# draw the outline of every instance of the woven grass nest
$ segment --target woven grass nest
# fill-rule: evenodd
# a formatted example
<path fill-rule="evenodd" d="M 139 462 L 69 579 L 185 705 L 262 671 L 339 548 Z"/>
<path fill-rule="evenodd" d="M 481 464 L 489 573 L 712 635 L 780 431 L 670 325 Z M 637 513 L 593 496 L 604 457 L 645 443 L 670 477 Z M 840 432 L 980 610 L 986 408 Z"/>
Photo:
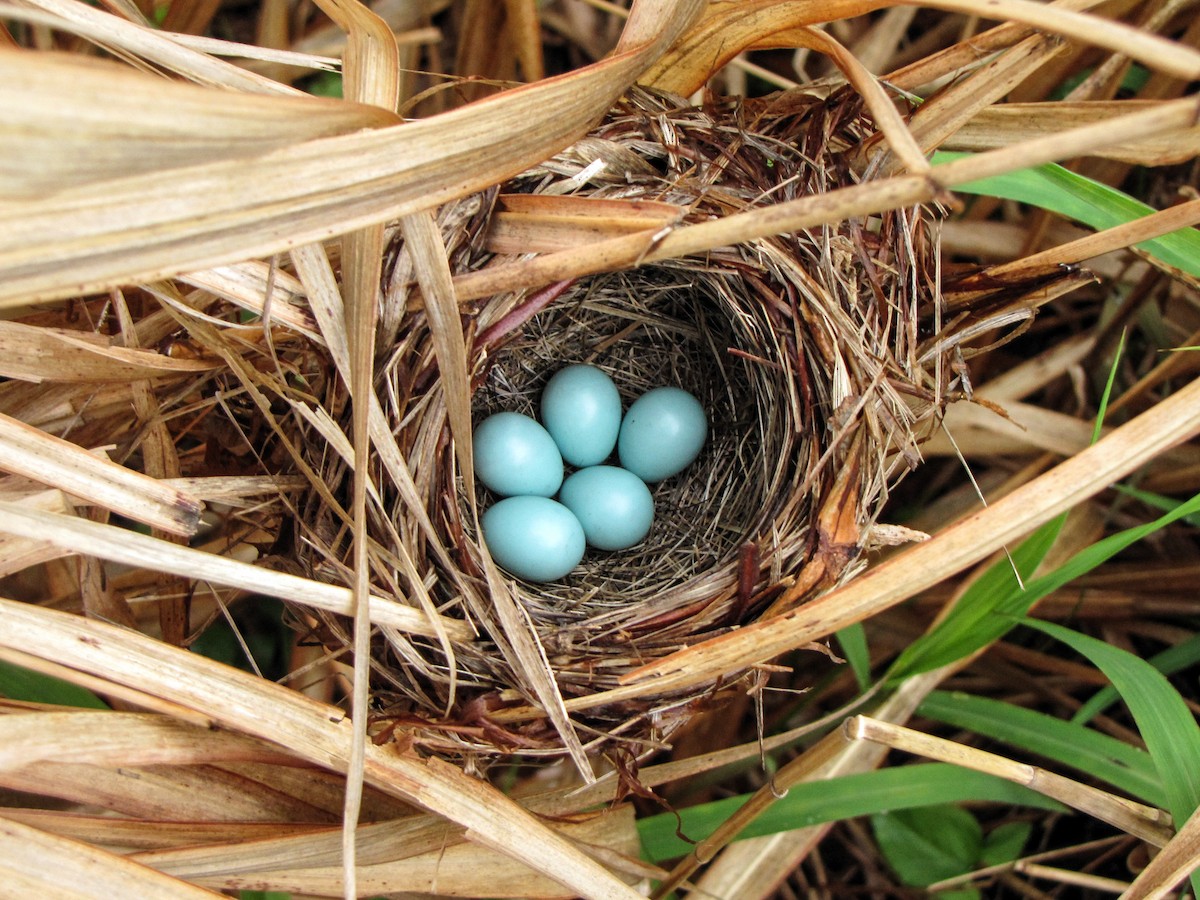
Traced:
<path fill-rule="evenodd" d="M 689 471 L 655 486 L 656 520 L 648 539 L 628 552 L 589 552 L 583 564 L 560 582 L 533 585 L 503 576 L 567 703 L 616 687 L 621 675 L 687 645 L 809 599 L 854 574 L 890 484 L 917 460 L 917 445 L 937 416 L 942 386 L 921 358 L 921 332 L 936 299 L 935 240 L 928 209 L 913 209 L 618 272 L 593 274 L 540 291 L 501 294 L 463 307 L 474 420 L 501 409 L 535 414 L 540 388 L 563 365 L 587 361 L 610 373 L 627 404 L 648 387 L 672 383 L 696 393 L 710 416 L 710 440 Z M 376 740 L 385 740 L 398 724 L 426 749 L 448 754 L 561 754 L 561 738 L 543 717 L 529 713 L 533 697 L 499 620 L 473 512 L 494 501 L 482 486 L 472 499 L 456 460 L 431 329 L 419 306 L 403 241 L 395 239 L 377 350 L 377 394 L 409 464 L 429 525 L 407 506 L 384 464 L 371 473 L 381 501 L 373 520 L 373 591 L 411 603 L 414 587 L 396 548 L 407 548 L 425 602 L 475 625 L 478 640 L 456 645 L 383 630 L 372 643 Z M 479 270 L 521 247 L 505 234 L 504 221 L 544 198 L 676 206 L 683 222 L 699 221 L 849 184 L 855 179 L 847 152 L 870 130 L 853 92 L 823 98 L 801 94 L 701 108 L 637 88 L 586 139 L 497 189 L 444 208 L 442 234 L 456 272 Z M 586 709 L 571 718 L 588 750 L 617 741 L 636 751 L 665 741 L 692 713 L 746 673 L 731 672 L 723 685 Z M 301 562 L 319 580 L 345 580 L 351 544 L 330 506 L 315 492 L 302 512 Z M 316 440 L 312 463 L 337 496 L 349 493 L 350 466 Z M 325 641 L 337 649 L 350 643 L 349 623 L 330 616 Z M 345 397 L 333 398 L 331 412 L 346 410 Z"/>

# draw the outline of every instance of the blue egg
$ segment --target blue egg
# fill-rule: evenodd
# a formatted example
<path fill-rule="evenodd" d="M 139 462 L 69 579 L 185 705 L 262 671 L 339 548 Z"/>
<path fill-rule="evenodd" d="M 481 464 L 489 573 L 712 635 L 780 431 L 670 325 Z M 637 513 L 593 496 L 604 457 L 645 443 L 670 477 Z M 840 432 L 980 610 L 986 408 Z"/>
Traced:
<path fill-rule="evenodd" d="M 563 460 L 557 446 L 547 430 L 532 418 L 515 412 L 502 412 L 490 416 L 476 427 L 473 436 L 475 474 L 484 484 L 501 496 L 520 496 L 527 495 L 549 497 L 555 494 L 561 485 L 564 474 Z"/>
<path fill-rule="evenodd" d="M 549 498 L 537 496 L 513 496 L 498 502 L 484 512 L 481 522 L 484 539 L 492 558 L 503 568 L 522 579 L 534 582 L 554 581 L 565 576 L 582 560 L 585 550 L 585 535 L 579 521 L 567 507 Z"/>
<path fill-rule="evenodd" d="M 650 390 L 637 399 L 627 412 L 621 426 L 618 442 L 618 453 L 622 465 L 646 482 L 655 483 L 679 473 L 696 459 L 706 440 L 708 428 L 705 413 L 699 401 L 690 393 L 675 387 L 661 387 Z"/>
<path fill-rule="evenodd" d="M 592 466 L 602 462 L 611 454 L 616 443 L 621 423 L 621 401 L 617 388 L 607 374 L 595 366 L 579 364 L 563 368 L 552 377 L 544 389 L 541 400 L 541 418 L 568 463 L 580 467 Z"/>
<path fill-rule="evenodd" d="M 581 469 L 567 478 L 563 484 L 559 496 L 560 500 L 580 521 L 588 544 L 601 550 L 621 550 L 629 548 L 643 540 L 650 530 L 654 513 L 654 502 L 649 489 L 641 478 L 626 469 L 610 466 L 594 466 Z"/>

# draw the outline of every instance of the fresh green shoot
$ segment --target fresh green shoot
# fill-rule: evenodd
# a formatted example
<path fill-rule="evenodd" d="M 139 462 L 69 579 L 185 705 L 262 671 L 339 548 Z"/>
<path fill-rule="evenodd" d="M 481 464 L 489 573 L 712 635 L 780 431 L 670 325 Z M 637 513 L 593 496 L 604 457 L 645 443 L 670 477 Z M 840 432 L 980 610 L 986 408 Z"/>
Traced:
<path fill-rule="evenodd" d="M 956 662 L 998 640 L 1013 627 L 1013 621 L 1005 616 L 1022 615 L 1039 598 L 1031 594 L 1032 585 L 1026 582 L 1040 565 L 1056 540 L 1065 520 L 1065 513 L 1044 524 L 1005 558 L 994 563 L 965 591 L 959 601 L 936 628 L 916 640 L 901 653 L 887 674 L 888 682 L 895 685 L 910 677 Z"/>
<path fill-rule="evenodd" d="M 894 685 L 906 678 L 956 662 L 1000 639 L 1012 626 L 1011 617 L 1022 616 L 1047 593 L 1066 583 L 1049 576 L 1031 584 L 1026 582 L 1039 567 L 1056 540 L 1066 520 L 1065 512 L 1041 526 L 1014 551 L 991 566 L 965 591 L 960 600 L 936 628 L 914 642 L 902 652 L 887 674 L 887 681 Z M 1099 440 L 1126 338 L 1122 334 L 1101 396 L 1092 434 L 1092 442 Z"/>
<path fill-rule="evenodd" d="M 1190 638 L 1149 657 L 1146 661 L 1164 675 L 1170 675 L 1200 663 L 1200 633 Z M 1077 710 L 1071 720 L 1072 724 L 1085 724 L 1113 704 L 1120 700 L 1120 695 L 1114 687 L 1110 685 L 1097 692 Z"/>
<path fill-rule="evenodd" d="M 1157 510 L 1167 512 L 1175 509 L 1180 504 L 1177 499 L 1123 485 L 1117 485 L 1116 490 L 1125 495 L 1137 500 L 1145 505 Z M 1200 527 L 1200 515 L 1185 516 L 1183 521 L 1193 527 Z"/>
<path fill-rule="evenodd" d="M 849 664 L 854 675 L 860 692 L 864 692 L 870 687 L 870 655 L 864 628 L 861 623 L 854 623 L 836 632 L 836 636 L 843 656 Z"/>
<path fill-rule="evenodd" d="M 1121 551 L 1176 521 L 1200 512 L 1200 493 L 1152 522 L 1113 534 L 1082 550 L 1057 569 L 1025 584 L 1023 591 L 1005 561 L 998 562 L 978 580 L 936 629 L 913 643 L 899 657 L 887 677 L 893 682 L 954 662 L 1002 637 L 1039 600 L 1110 559 Z M 1052 542 L 1051 527 L 1059 523 L 1055 520 L 1041 528 L 1013 553 L 1014 562 L 1023 573 L 1032 557 L 1039 560 Z"/>
<path fill-rule="evenodd" d="M 954 191 L 1012 200 L 1050 211 L 1100 230 L 1119 226 L 1154 212 L 1152 208 L 1115 189 L 1074 173 L 1055 163 L 1009 173 L 955 186 Z M 1194 228 L 1186 228 L 1134 245 L 1167 265 L 1200 278 L 1200 231 Z M 972 154 L 940 151 L 934 154 L 932 161 L 937 166 Z"/>
<path fill-rule="evenodd" d="M 1200 804 L 1200 726 L 1180 694 L 1162 674 L 1145 660 L 1121 648 L 1053 623 L 1027 619 L 1022 623 L 1036 629 L 1065 644 L 1087 658 L 1108 677 L 1130 711 L 1162 782 L 1167 808 L 1178 825 L 1184 823 Z"/>
<path fill-rule="evenodd" d="M 0 661 L 0 695 L 13 700 L 85 709 L 109 709 L 108 705 L 93 693 L 72 683 L 22 667 Z"/>
<path fill-rule="evenodd" d="M 1178 829 L 1200 805 L 1200 726 L 1180 694 L 1160 672 L 1140 657 L 1105 642 L 1052 623 L 1026 619 L 1025 624 L 1059 640 L 1087 658 L 1108 677 L 1128 708 L 1159 774 L 1167 800 L 1166 806 Z M 1192 892 L 1200 897 L 1200 870 L 1191 875 Z"/>
<path fill-rule="evenodd" d="M 950 802 L 989 802 L 1059 810 L 1063 808 L 1037 792 L 987 774 L 943 763 L 926 763 L 872 771 L 792 786 L 784 797 L 776 801 L 741 832 L 739 839 L 778 833 L 834 821 Z M 641 819 L 638 824 L 644 856 L 655 863 L 689 854 L 693 846 L 676 834 L 677 822 L 674 814 L 666 813 Z M 692 841 L 700 841 L 712 833 L 750 798 L 747 794 L 679 810 L 682 834 Z"/>

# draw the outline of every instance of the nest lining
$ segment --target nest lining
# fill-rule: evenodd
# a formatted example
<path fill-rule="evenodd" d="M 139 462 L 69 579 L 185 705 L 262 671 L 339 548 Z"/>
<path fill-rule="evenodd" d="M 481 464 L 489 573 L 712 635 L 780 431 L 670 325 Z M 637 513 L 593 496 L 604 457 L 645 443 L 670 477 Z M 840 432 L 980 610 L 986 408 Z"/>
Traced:
<path fill-rule="evenodd" d="M 503 409 L 535 414 L 541 388 L 557 369 L 574 362 L 591 362 L 610 372 L 627 405 L 648 388 L 671 383 L 696 393 L 710 416 L 710 441 L 691 469 L 655 487 L 656 521 L 646 542 L 625 552 L 590 552 L 583 565 L 559 583 L 537 585 L 513 581 L 514 593 L 550 662 L 563 696 L 582 696 L 611 687 L 630 668 L 760 616 L 789 589 L 800 602 L 851 575 L 890 482 L 915 456 L 920 433 L 937 415 L 937 386 L 917 361 L 919 316 L 935 295 L 933 253 L 925 212 L 912 210 L 718 250 L 699 256 L 583 278 L 517 329 L 497 338 L 494 327 L 531 300 L 525 292 L 495 296 L 472 307 L 463 322 L 469 338 L 474 420 Z M 379 707 L 398 719 L 423 723 L 426 745 L 465 752 L 512 749 L 512 735 L 462 730 L 480 711 L 531 696 L 506 656 L 469 507 L 494 502 L 484 489 L 467 498 L 456 464 L 429 324 L 422 313 L 407 312 L 411 286 L 403 246 L 398 243 L 381 333 L 395 337 L 380 368 L 379 393 L 435 534 L 407 506 L 382 465 L 373 472 L 384 501 L 373 518 L 375 588 L 403 599 L 422 594 L 444 614 L 460 615 L 480 627 L 480 640 L 454 649 L 452 661 L 435 640 L 384 633 L 373 654 Z M 855 177 L 842 152 L 867 130 L 852 94 L 833 101 L 792 95 L 770 107 L 692 108 L 677 99 L 636 91 L 588 138 L 503 187 L 502 191 L 661 200 L 685 207 L 693 222 L 848 183 Z M 590 711 L 579 723 L 602 737 L 623 733 L 622 740 L 662 739 L 680 718 L 661 714 L 700 697 L 700 693 Z M 458 272 L 486 266 L 494 256 L 484 249 L 494 191 L 442 210 L 443 234 Z M 348 541 L 322 546 L 308 563 L 327 576 L 346 572 Z M 521 748 L 556 752 L 556 738 L 543 722 L 530 722 L 522 731 Z M 820 522 L 823 508 L 849 502 L 855 527 L 836 534 Z M 349 475 L 341 460 L 326 454 L 326 483 L 345 486 Z"/>

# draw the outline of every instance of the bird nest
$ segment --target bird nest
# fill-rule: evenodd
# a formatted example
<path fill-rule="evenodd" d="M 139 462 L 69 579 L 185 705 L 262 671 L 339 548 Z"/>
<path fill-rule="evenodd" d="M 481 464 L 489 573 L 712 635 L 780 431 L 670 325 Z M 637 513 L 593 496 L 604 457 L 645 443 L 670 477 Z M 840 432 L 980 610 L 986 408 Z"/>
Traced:
<path fill-rule="evenodd" d="M 939 413 L 944 366 L 919 346 L 937 300 L 936 245 L 929 209 L 913 208 L 563 282 L 545 290 L 505 292 L 462 307 L 474 420 L 503 409 L 535 414 L 541 387 L 562 366 L 585 361 L 609 373 L 627 405 L 650 386 L 680 385 L 698 396 L 710 419 L 710 438 L 697 462 L 681 475 L 653 486 L 657 517 L 646 541 L 627 551 L 590 552 L 581 565 L 559 582 L 540 584 L 490 577 L 476 514 L 494 500 L 482 486 L 472 497 L 455 453 L 433 326 L 422 310 L 403 241 L 394 240 L 377 361 L 377 393 L 414 483 L 402 486 L 383 462 L 370 472 L 379 496 L 372 518 L 373 591 L 471 622 L 478 639 L 454 644 L 383 629 L 372 641 L 375 731 L 383 739 L 400 725 L 416 742 L 441 753 L 561 753 L 559 733 L 543 718 L 497 609 L 496 590 L 510 591 L 522 619 L 587 745 L 622 742 L 636 748 L 664 741 L 693 711 L 745 674 L 732 671 L 720 686 L 598 705 L 584 701 L 617 686 L 622 675 L 674 651 L 813 598 L 851 576 L 858 569 L 890 485 L 918 459 L 918 446 Z M 638 89 L 621 102 L 588 138 L 497 189 L 444 208 L 440 221 L 454 271 L 472 273 L 511 259 L 519 248 L 504 233 L 533 197 L 563 198 L 562 204 L 614 201 L 677 210 L 676 224 L 696 223 L 855 183 L 854 151 L 873 129 L 852 92 L 824 98 L 800 94 L 700 108 Z M 345 582 L 351 545 L 330 505 L 314 493 L 303 513 L 316 540 L 303 542 L 303 561 L 315 577 Z M 334 492 L 349 496 L 349 465 L 323 447 L 312 460 Z M 326 640 L 338 647 L 350 643 L 346 622 L 330 617 Z M 342 397 L 330 410 L 344 414 Z"/>

